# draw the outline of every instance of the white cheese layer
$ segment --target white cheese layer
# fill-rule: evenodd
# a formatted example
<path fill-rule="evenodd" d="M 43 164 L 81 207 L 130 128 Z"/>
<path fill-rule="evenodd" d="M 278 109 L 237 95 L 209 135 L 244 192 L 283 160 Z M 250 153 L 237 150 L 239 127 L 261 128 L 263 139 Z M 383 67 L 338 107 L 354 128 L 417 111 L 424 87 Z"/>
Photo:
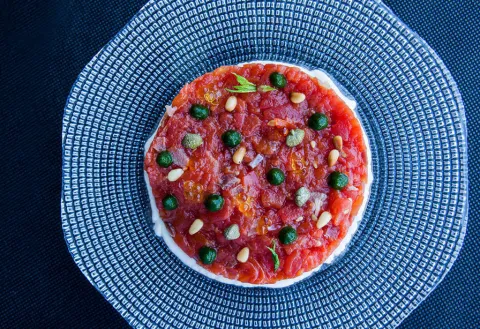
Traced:
<path fill-rule="evenodd" d="M 367 150 L 367 156 L 368 180 L 365 186 L 364 196 L 364 200 L 347 233 L 339 245 L 326 260 L 323 264 L 318 267 L 295 278 L 282 280 L 272 284 L 252 284 L 226 278 L 215 274 L 208 271 L 196 263 L 196 260 L 187 255 L 174 241 L 160 217 L 149 181 L 147 173 L 144 170 L 144 175 L 151 205 L 152 215 L 152 221 L 154 225 L 154 231 L 157 236 L 162 237 L 169 249 L 186 265 L 198 272 L 210 278 L 220 282 L 245 287 L 255 287 L 278 288 L 286 287 L 302 280 L 323 268 L 325 264 L 330 264 L 344 253 L 353 236 L 357 230 L 368 202 L 373 175 L 371 163 L 371 155 L 369 142 L 367 136 L 362 128 L 363 135 Z M 297 66 L 280 62 L 264 61 L 254 61 L 248 63 L 272 64 L 279 64 L 292 67 L 296 67 L 318 80 L 324 86 L 334 91 L 354 113 L 360 122 L 360 119 L 356 110 L 357 104 L 355 100 L 346 96 L 341 90 L 345 90 L 332 78 L 325 72 L 321 70 L 310 70 Z M 156 132 L 161 125 L 161 120 L 159 125 L 152 135 L 147 141 L 145 145 L 145 154 L 146 154 L 156 134 Z M 243 63 L 238 65 L 241 66 L 247 63 Z"/>

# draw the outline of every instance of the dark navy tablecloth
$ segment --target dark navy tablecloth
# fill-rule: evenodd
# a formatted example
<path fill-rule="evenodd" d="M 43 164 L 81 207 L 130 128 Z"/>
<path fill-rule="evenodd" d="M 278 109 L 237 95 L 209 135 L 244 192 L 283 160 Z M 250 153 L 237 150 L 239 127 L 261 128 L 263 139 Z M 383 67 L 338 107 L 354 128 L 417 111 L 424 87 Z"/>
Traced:
<path fill-rule="evenodd" d="M 0 328 L 114 328 L 127 327 L 127 323 L 121 317 L 88 282 L 76 267 L 67 250 L 63 238 L 60 217 L 61 163 L 61 122 L 64 106 L 69 90 L 80 71 L 97 52 L 129 19 L 144 4 L 146 0 L 48 0 L 3 0 L 1 4 L 0 83 L 0 139 L 1 143 L 0 178 Z M 480 124 L 479 64 L 480 60 L 480 0 L 439 1 L 435 0 L 384 0 L 397 15 L 424 38 L 446 63 L 458 84 L 465 103 L 469 130 L 470 210 L 467 235 L 464 246 L 452 270 L 434 292 L 402 323 L 401 328 L 480 328 L 480 256 L 479 175 L 480 139 L 478 135 Z"/>

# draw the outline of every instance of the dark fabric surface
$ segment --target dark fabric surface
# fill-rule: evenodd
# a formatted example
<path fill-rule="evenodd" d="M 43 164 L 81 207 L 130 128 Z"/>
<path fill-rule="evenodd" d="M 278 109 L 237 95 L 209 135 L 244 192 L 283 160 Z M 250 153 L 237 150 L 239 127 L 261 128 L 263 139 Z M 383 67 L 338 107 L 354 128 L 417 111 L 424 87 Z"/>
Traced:
<path fill-rule="evenodd" d="M 2 145 L 0 215 L 0 328 L 119 328 L 128 326 L 122 318 L 89 283 L 76 267 L 64 243 L 60 217 L 61 164 L 61 121 L 64 105 L 70 88 L 79 72 L 107 41 L 111 39 L 115 34 L 146 1 L 57 0 L 45 1 L 32 0 L 12 1 L 2 1 L 1 15 L 0 72 L 0 138 Z M 476 107 L 480 103 L 478 65 L 480 58 L 480 2 L 476 0 L 442 2 L 434 0 L 384 0 L 401 19 L 422 36 L 443 59 L 457 81 L 465 103 L 469 129 L 470 189 L 470 212 L 468 230 L 464 246 L 452 270 L 434 292 L 402 323 L 401 328 L 471 328 L 480 327 L 479 241 L 480 230 L 478 201 L 480 197 L 477 187 L 479 180 L 479 137 L 475 132 L 480 123 L 480 113 Z"/>

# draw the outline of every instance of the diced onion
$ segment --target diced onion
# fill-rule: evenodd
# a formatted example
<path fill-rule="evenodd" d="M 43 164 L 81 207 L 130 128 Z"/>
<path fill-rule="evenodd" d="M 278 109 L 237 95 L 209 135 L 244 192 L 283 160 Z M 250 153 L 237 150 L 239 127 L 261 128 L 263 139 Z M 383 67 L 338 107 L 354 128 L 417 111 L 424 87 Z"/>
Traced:
<path fill-rule="evenodd" d="M 172 117 L 177 110 L 177 107 L 173 107 L 169 105 L 167 105 L 165 106 L 166 110 L 166 114 L 171 117 Z"/>
<path fill-rule="evenodd" d="M 315 192 L 311 194 L 311 199 L 313 199 L 314 203 L 313 214 L 317 217 L 319 216 L 321 208 L 322 208 L 324 202 L 327 198 L 327 194 Z"/>
<path fill-rule="evenodd" d="M 280 228 L 279 227 L 277 224 L 273 224 L 273 225 L 268 226 L 267 230 L 270 231 L 274 231 Z"/>
<path fill-rule="evenodd" d="M 249 165 L 252 169 L 256 167 L 264 158 L 262 155 L 258 154 L 257 155 L 249 164 Z"/>
<path fill-rule="evenodd" d="M 240 185 L 238 185 L 231 188 L 230 193 L 231 195 L 235 195 L 239 194 L 243 192 L 243 187 Z"/>
<path fill-rule="evenodd" d="M 334 240 L 338 238 L 339 232 L 339 228 L 334 226 L 329 226 L 327 229 L 326 233 L 325 231 L 325 237 L 329 239 Z"/>
<path fill-rule="evenodd" d="M 153 148 L 157 151 L 161 151 L 165 149 L 166 142 L 166 138 L 164 137 L 159 137 L 161 138 L 156 138 L 154 141 Z"/>
<path fill-rule="evenodd" d="M 175 164 L 181 167 L 183 167 L 187 165 L 189 161 L 189 158 L 185 152 L 183 148 L 174 148 L 176 149 L 171 149 L 170 151 L 172 155 L 173 161 Z"/>
<path fill-rule="evenodd" d="M 220 187 L 221 185 L 222 189 L 226 189 L 235 185 L 240 182 L 240 179 L 232 175 L 228 175 L 223 177 L 221 182 L 220 183 Z"/>

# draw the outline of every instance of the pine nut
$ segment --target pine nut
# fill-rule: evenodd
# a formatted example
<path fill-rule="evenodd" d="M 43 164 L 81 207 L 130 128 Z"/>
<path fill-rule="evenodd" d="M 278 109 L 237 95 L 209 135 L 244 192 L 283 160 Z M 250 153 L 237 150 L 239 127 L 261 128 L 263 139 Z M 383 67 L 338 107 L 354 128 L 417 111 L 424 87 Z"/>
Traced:
<path fill-rule="evenodd" d="M 293 103 L 298 104 L 304 101 L 306 97 L 305 94 L 297 92 L 292 92 L 290 95 L 290 99 Z"/>
<path fill-rule="evenodd" d="M 184 170 L 180 168 L 178 169 L 174 169 L 169 172 L 167 178 L 169 181 L 173 182 L 177 180 L 183 175 L 184 171 Z"/>
<path fill-rule="evenodd" d="M 328 224 L 328 223 L 332 218 L 332 216 L 330 212 L 324 211 L 319 217 L 319 218 L 316 225 L 318 229 L 320 229 L 326 225 Z"/>
<path fill-rule="evenodd" d="M 316 143 L 315 141 L 311 141 L 310 144 L 312 148 L 315 148 L 317 144 Z"/>
<path fill-rule="evenodd" d="M 305 217 L 301 216 L 297 218 L 296 221 L 299 222 L 303 220 L 304 218 Z"/>
<path fill-rule="evenodd" d="M 341 136 L 336 136 L 334 137 L 333 138 L 333 142 L 334 146 L 337 150 L 342 151 L 343 145 L 343 140 Z"/>
<path fill-rule="evenodd" d="M 249 256 L 249 249 L 248 247 L 244 247 L 244 248 L 240 250 L 240 251 L 237 255 L 237 260 L 242 263 L 244 263 L 248 260 Z"/>
<path fill-rule="evenodd" d="M 189 233 L 190 235 L 194 235 L 196 233 L 200 231 L 204 224 L 202 220 L 200 219 L 195 219 L 195 220 L 191 225 L 189 229 Z"/>
<path fill-rule="evenodd" d="M 241 164 L 246 153 L 246 148 L 244 147 L 239 147 L 235 153 L 234 152 L 233 158 L 233 162 L 237 164 Z"/>
<path fill-rule="evenodd" d="M 340 152 L 338 150 L 334 149 L 335 150 L 331 150 L 328 156 L 327 162 L 329 167 L 330 167 L 334 166 L 337 162 L 340 155 Z"/>
<path fill-rule="evenodd" d="M 232 112 L 235 108 L 237 104 L 237 100 L 236 96 L 230 96 L 227 100 L 225 105 L 225 109 L 230 112 Z"/>

